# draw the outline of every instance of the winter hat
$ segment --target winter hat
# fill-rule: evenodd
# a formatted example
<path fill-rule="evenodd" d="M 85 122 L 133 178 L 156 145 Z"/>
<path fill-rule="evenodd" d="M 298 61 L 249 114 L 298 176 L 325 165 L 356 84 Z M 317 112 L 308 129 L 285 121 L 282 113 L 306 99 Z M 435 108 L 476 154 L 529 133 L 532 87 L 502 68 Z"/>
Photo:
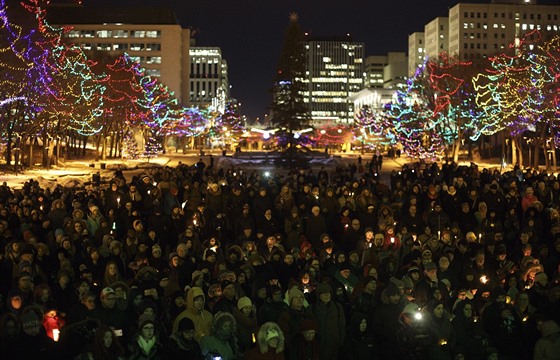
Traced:
<path fill-rule="evenodd" d="M 318 326 L 315 320 L 311 319 L 305 319 L 301 321 L 299 329 L 300 332 L 312 330 L 318 331 Z"/>
<path fill-rule="evenodd" d="M 402 277 L 401 281 L 403 282 L 405 290 L 406 289 L 413 289 L 414 287 L 414 285 L 412 279 L 408 276 L 406 275 Z"/>
<path fill-rule="evenodd" d="M 181 248 L 182 249 L 186 251 L 188 251 L 188 245 L 187 247 L 186 243 L 179 243 L 177 246 L 177 250 L 178 252 Z"/>
<path fill-rule="evenodd" d="M 241 310 L 245 307 L 250 306 L 252 306 L 252 303 L 250 298 L 246 296 L 242 297 L 238 300 L 237 305 L 238 309 Z"/>
<path fill-rule="evenodd" d="M 553 320 L 548 320 L 541 323 L 541 332 L 543 337 L 544 337 L 560 332 L 560 326 Z"/>
<path fill-rule="evenodd" d="M 292 299 L 296 296 L 302 295 L 300 296 L 304 297 L 303 293 L 298 287 L 294 286 L 288 292 L 288 303 L 291 304 Z"/>
<path fill-rule="evenodd" d="M 372 233 L 374 232 L 373 228 L 369 227 L 366 227 L 364 231 L 364 234 L 368 232 L 372 232 Z"/>
<path fill-rule="evenodd" d="M 152 253 L 158 251 L 159 251 L 161 254 L 162 250 L 160 245 L 156 243 L 157 244 L 152 245 Z"/>
<path fill-rule="evenodd" d="M 428 254 L 432 255 L 432 252 L 428 249 L 424 249 L 426 250 L 422 251 L 422 256 L 426 255 L 424 254 Z"/>
<path fill-rule="evenodd" d="M 403 281 L 398 279 L 394 277 L 391 277 L 390 280 L 390 282 L 394 283 L 399 289 L 402 288 L 404 289 L 404 283 Z"/>
<path fill-rule="evenodd" d="M 143 299 L 138 306 L 138 312 L 139 314 L 143 314 L 146 309 L 151 308 L 156 312 L 157 310 L 157 306 L 155 302 L 153 300 L 149 299 Z"/>
<path fill-rule="evenodd" d="M 139 327 L 137 328 L 141 330 L 144 326 L 148 324 L 154 324 L 152 325 L 156 326 L 156 324 L 154 320 L 151 316 L 143 315 L 141 315 L 138 321 Z"/>
<path fill-rule="evenodd" d="M 55 236 L 60 236 L 64 235 L 64 230 L 60 228 L 57 228 L 55 231 Z"/>
<path fill-rule="evenodd" d="M 195 270 L 194 272 L 193 270 L 192 277 L 192 281 L 194 281 L 199 280 L 197 279 L 205 274 L 203 272 L 199 270 Z"/>
<path fill-rule="evenodd" d="M 220 283 L 220 287 L 222 291 L 224 291 L 226 287 L 230 285 L 234 285 L 233 282 L 232 282 L 228 280 L 224 280 Z"/>
<path fill-rule="evenodd" d="M 428 262 L 430 263 L 426 263 L 424 266 L 425 271 L 437 270 L 437 268 L 434 262 Z"/>
<path fill-rule="evenodd" d="M 420 272 L 420 268 L 419 270 L 418 266 L 412 266 L 409 268 L 407 273 L 409 274 L 415 272 L 421 273 Z"/>
<path fill-rule="evenodd" d="M 535 275 L 534 281 L 537 282 L 542 285 L 546 285 L 548 281 L 548 278 L 546 274 L 547 273 L 541 272 Z"/>
<path fill-rule="evenodd" d="M 109 287 L 105 287 L 101 292 L 100 296 L 101 298 L 105 298 L 109 295 L 111 294 L 115 294 L 115 292 L 113 288 Z"/>
<path fill-rule="evenodd" d="M 345 262 L 340 263 L 339 266 L 339 271 L 350 270 L 351 270 L 350 264 L 349 263 L 345 261 Z"/>
<path fill-rule="evenodd" d="M 414 314 L 418 313 L 419 309 L 418 305 L 414 303 L 408 303 L 404 308 L 401 313 L 401 315 L 404 314 L 414 315 Z"/>
<path fill-rule="evenodd" d="M 274 338 L 279 337 L 279 335 L 278 331 L 272 328 L 271 328 L 267 330 L 266 337 L 266 341 L 270 341 L 269 340 Z"/>
<path fill-rule="evenodd" d="M 332 294 L 332 289 L 331 285 L 325 282 L 323 282 L 317 285 L 316 291 L 317 295 L 322 295 L 320 294 L 328 293 Z"/>
<path fill-rule="evenodd" d="M 496 246 L 495 251 L 495 255 L 507 255 L 507 249 L 505 245 L 504 244 L 500 244 Z"/>
<path fill-rule="evenodd" d="M 400 294 L 400 291 L 398 287 L 394 282 L 390 281 L 386 289 L 386 295 L 389 297 L 394 296 Z"/>
<path fill-rule="evenodd" d="M 183 331 L 194 330 L 195 328 L 194 324 L 192 320 L 186 317 L 179 322 L 178 327 L 178 331 Z"/>
<path fill-rule="evenodd" d="M 178 257 L 178 256 L 177 252 L 173 252 L 171 253 L 170 253 L 168 258 L 170 262 L 174 257 Z"/>
<path fill-rule="evenodd" d="M 40 325 L 40 320 L 38 314 L 34 311 L 28 311 L 21 317 L 20 321 L 22 325 L 22 328 L 30 328 L 35 326 Z"/>

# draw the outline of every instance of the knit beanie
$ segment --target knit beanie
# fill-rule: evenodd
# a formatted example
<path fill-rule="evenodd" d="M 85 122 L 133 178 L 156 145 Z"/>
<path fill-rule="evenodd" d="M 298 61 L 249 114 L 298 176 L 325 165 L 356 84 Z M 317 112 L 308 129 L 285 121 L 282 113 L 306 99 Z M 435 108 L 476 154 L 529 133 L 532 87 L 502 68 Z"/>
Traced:
<path fill-rule="evenodd" d="M 395 283 L 390 281 L 386 289 L 386 295 L 389 297 L 394 296 L 401 293 L 400 292 L 399 289 Z"/>
<path fill-rule="evenodd" d="M 186 317 L 179 322 L 178 327 L 178 331 L 183 331 L 194 330 L 195 328 L 194 324 L 192 320 Z"/>
<path fill-rule="evenodd" d="M 38 314 L 34 311 L 28 311 L 30 312 L 26 312 L 21 318 L 20 321 L 23 329 L 33 327 L 37 325 L 40 325 L 40 320 Z"/>
<path fill-rule="evenodd" d="M 332 289 L 331 285 L 325 282 L 319 283 L 316 289 L 316 294 L 318 295 L 326 293 L 332 294 Z"/>
<path fill-rule="evenodd" d="M 250 298 L 245 296 L 243 297 L 242 297 L 238 300 L 237 305 L 238 309 L 241 310 L 245 307 L 250 306 L 252 306 L 252 303 Z"/>
<path fill-rule="evenodd" d="M 298 287 L 295 286 L 291 288 L 288 293 L 288 303 L 291 304 L 292 300 L 295 296 L 301 295 L 302 297 L 304 296 L 303 293 Z"/>

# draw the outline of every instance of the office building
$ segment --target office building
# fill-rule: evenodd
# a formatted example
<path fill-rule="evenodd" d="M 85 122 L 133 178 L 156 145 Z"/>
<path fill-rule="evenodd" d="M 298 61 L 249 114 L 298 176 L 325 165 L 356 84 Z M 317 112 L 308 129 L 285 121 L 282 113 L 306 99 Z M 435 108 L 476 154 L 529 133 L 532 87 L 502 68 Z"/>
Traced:
<path fill-rule="evenodd" d="M 534 31 L 538 30 L 543 37 L 548 38 L 560 34 L 560 6 L 546 5 L 540 5 L 534 0 L 495 0 L 491 3 L 485 4 L 460 3 L 449 9 L 447 37 L 445 33 L 445 18 L 439 18 L 426 25 L 424 33 L 415 33 L 409 36 L 409 76 L 413 75 L 419 64 L 423 62 L 423 55 L 432 58 L 437 55 L 436 48 L 446 49 L 449 54 L 461 60 L 475 60 L 510 51 L 509 46 L 513 44 L 518 47 L 523 46 L 532 46 L 520 41 L 526 36 L 535 36 Z"/>
<path fill-rule="evenodd" d="M 190 60 L 190 89 L 189 100 L 191 105 L 203 108 L 211 107 L 215 111 L 223 113 L 226 102 L 230 97 L 229 89 L 227 61 L 222 58 L 221 49 L 218 47 L 195 47 L 193 41 L 189 50 Z"/>
<path fill-rule="evenodd" d="M 137 7 L 132 12 L 130 8 L 108 7 L 85 7 L 81 5 L 70 5 L 66 4 L 62 6 L 51 6 L 47 11 L 47 18 L 50 24 L 71 26 L 73 28 L 66 35 L 70 41 L 86 50 L 95 50 L 113 52 L 117 54 L 126 52 L 134 60 L 138 61 L 150 76 L 159 78 L 161 82 L 174 92 L 176 98 L 184 105 L 189 105 L 190 65 L 189 55 L 190 39 L 190 30 L 182 28 L 171 10 L 159 7 L 147 8 Z"/>
<path fill-rule="evenodd" d="M 308 105 L 312 120 L 312 124 L 317 127 L 331 126 L 335 124 L 350 124 L 353 120 L 353 105 L 349 98 L 353 94 L 359 92 L 364 86 L 364 43 L 352 41 L 349 37 L 339 38 L 315 38 L 307 37 L 305 43 L 305 47 L 307 63 L 305 83 L 304 101 Z"/>

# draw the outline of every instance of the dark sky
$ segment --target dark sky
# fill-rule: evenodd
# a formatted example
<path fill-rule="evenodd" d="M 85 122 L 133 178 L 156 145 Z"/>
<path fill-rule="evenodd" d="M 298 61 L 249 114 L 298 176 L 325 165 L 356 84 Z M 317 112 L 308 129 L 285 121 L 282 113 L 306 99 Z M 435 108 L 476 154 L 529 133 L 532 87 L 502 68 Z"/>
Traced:
<path fill-rule="evenodd" d="M 128 6 L 132 7 L 161 5 L 172 8 L 183 27 L 190 27 L 198 32 L 195 36 L 198 46 L 216 46 L 222 48 L 222 56 L 227 60 L 229 68 L 229 79 L 232 86 L 231 95 L 242 103 L 242 112 L 251 119 L 264 116 L 271 101 L 270 88 L 283 42 L 284 32 L 288 25 L 290 12 L 298 13 L 300 27 L 312 35 L 325 36 L 350 34 L 354 41 L 365 42 L 365 55 L 386 55 L 388 51 L 407 52 L 409 34 L 423 31 L 424 25 L 436 17 L 448 15 L 448 9 L 461 1 L 454 0 L 84 0 L 84 5 Z M 471 3 L 489 3 L 491 0 L 462 0 Z M 555 0 L 541 0 L 538 4 L 555 4 Z"/>

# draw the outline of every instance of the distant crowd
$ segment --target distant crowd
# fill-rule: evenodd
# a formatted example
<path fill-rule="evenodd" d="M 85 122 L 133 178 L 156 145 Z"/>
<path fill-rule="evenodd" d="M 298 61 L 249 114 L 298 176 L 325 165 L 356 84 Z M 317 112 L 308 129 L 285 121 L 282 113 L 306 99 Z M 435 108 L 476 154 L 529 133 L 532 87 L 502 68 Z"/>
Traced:
<path fill-rule="evenodd" d="M 363 164 L 361 156 L 355 164 L 331 169 L 266 172 L 236 168 L 216 168 L 214 162 L 151 168 L 128 181 L 119 170 L 106 183 L 42 189 L 32 178 L 18 191 L 3 184 L 0 188 L 0 357 L 7 359 L 209 359 L 213 360 L 260 359 L 321 360 L 404 359 L 560 359 L 560 177 L 532 169 L 503 172 L 452 163 L 413 163 L 391 172 L 389 181 L 381 181 L 382 156 L 375 156 Z"/>

